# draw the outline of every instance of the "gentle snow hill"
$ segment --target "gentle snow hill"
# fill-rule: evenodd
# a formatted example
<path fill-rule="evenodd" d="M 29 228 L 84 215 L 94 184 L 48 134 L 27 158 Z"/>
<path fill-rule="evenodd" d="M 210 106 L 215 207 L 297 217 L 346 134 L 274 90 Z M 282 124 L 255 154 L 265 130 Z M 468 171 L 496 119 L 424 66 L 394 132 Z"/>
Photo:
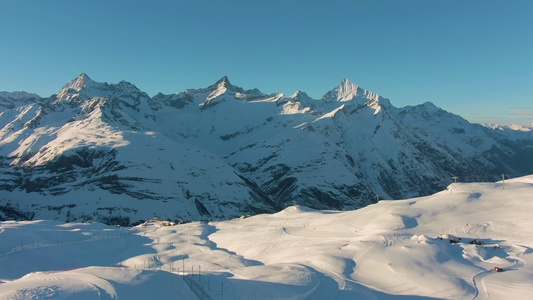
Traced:
<path fill-rule="evenodd" d="M 51 219 L 70 222 L 96 221 L 111 224 L 131 225 L 156 217 L 177 221 L 220 220 L 246 215 L 277 212 L 292 204 L 320 209 L 356 209 L 376 202 L 376 194 L 382 199 L 399 199 L 428 195 L 444 189 L 456 175 L 463 181 L 495 181 L 505 174 L 514 177 L 533 173 L 533 131 L 491 129 L 470 123 L 429 103 L 398 108 L 387 99 L 345 79 L 319 99 L 312 99 L 301 90 L 289 97 L 278 93 L 266 94 L 256 89 L 246 89 L 233 85 L 226 76 L 206 88 L 190 89 L 174 94 L 149 96 L 134 85 L 125 81 L 114 84 L 98 82 L 83 73 L 63 87 L 56 95 L 46 98 L 22 92 L 0 93 L 0 220 Z"/>
<path fill-rule="evenodd" d="M 166 221 L 155 220 L 132 228 L 113 227 L 95 223 L 62 223 L 54 221 L 5 221 L 0 223 L 0 299 L 143 299 L 157 297 L 172 299 L 511 299 L 531 299 L 533 295 L 533 175 L 494 183 L 453 183 L 445 190 L 429 196 L 395 201 L 383 201 L 354 211 L 316 210 L 300 206 L 291 206 L 280 212 L 226 221 L 175 225 Z M 504 268 L 502 272 L 491 272 L 494 267 Z"/>

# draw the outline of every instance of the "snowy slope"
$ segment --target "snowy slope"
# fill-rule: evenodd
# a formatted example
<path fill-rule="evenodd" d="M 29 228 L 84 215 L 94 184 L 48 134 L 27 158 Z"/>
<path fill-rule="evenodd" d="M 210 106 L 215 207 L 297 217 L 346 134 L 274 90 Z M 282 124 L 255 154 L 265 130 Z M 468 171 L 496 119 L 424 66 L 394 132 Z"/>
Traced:
<path fill-rule="evenodd" d="M 0 94 L 0 108 L 0 218 L 40 218 L 74 221 L 92 220 L 126 225 L 156 216 L 172 220 L 214 220 L 280 210 L 288 206 L 298 204 L 319 209 L 352 209 L 374 203 L 376 199 L 397 199 L 430 194 L 447 186 L 455 175 L 462 181 L 497 180 L 503 173 L 514 176 L 533 172 L 533 132 L 497 130 L 470 123 L 429 103 L 401 108 L 394 107 L 388 100 L 345 79 L 321 99 L 315 100 L 300 91 L 289 97 L 282 94 L 264 94 L 256 89 L 246 90 L 231 84 L 226 76 L 207 88 L 185 90 L 177 94 L 149 96 L 130 83 L 123 81 L 117 84 L 99 83 L 84 74 L 66 84 L 57 95 L 47 98 L 21 92 Z"/>
<path fill-rule="evenodd" d="M 533 220 L 533 175 L 495 183 L 453 183 L 445 190 L 429 196 L 395 201 L 383 201 L 354 211 L 321 211 L 299 206 L 291 206 L 281 212 L 225 221 L 176 225 L 161 221 L 150 222 L 133 228 L 118 228 L 95 223 L 63 223 L 52 221 L 0 222 L 0 299 L 123 299 L 142 299 L 158 297 L 173 299 L 286 299 L 527 299 L 533 298 Z M 490 272 L 495 267 L 502 267 L 504 272 Z"/>

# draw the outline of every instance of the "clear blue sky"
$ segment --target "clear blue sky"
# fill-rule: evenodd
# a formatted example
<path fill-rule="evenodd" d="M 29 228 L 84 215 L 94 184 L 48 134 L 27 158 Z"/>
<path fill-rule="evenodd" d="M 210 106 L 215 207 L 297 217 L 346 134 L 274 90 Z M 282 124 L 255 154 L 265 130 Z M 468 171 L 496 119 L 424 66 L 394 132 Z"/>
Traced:
<path fill-rule="evenodd" d="M 319 98 L 346 77 L 361 87 L 390 99 L 394 106 L 414 105 L 429 101 L 472 122 L 480 122 L 528 124 L 533 121 L 533 0 L 498 1 L 486 0 L 389 0 L 315 1 L 267 0 L 196 0 L 184 1 L 94 0 L 90 1 L 64 0 L 31 1 L 23 0 L 0 0 L 0 91 L 24 90 L 46 96 L 57 93 L 64 84 L 84 72 L 97 81 L 116 83 L 122 80 L 129 81 L 152 96 L 158 92 L 175 93 L 185 89 L 206 87 L 226 74 L 234 85 L 248 89 L 257 88 L 266 93 L 280 92 L 290 95 L 297 90 L 305 91 L 314 98 Z"/>

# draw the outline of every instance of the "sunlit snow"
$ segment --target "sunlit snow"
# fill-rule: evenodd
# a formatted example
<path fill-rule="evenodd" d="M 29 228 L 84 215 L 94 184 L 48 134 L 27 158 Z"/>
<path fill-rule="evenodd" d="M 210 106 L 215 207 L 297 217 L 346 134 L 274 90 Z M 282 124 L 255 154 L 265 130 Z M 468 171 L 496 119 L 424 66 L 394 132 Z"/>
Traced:
<path fill-rule="evenodd" d="M 54 221 L 0 222 L 0 299 L 219 299 L 402 299 L 533 299 L 533 175 L 495 183 L 453 183 L 446 190 L 430 196 L 396 201 L 385 201 L 354 211 L 321 211 L 295 205 L 275 214 L 266 214 L 226 221 L 176 225 L 159 219 L 133 228 L 112 227 L 96 223 L 62 223 Z M 494 267 L 501 267 L 503 272 L 493 272 Z"/>

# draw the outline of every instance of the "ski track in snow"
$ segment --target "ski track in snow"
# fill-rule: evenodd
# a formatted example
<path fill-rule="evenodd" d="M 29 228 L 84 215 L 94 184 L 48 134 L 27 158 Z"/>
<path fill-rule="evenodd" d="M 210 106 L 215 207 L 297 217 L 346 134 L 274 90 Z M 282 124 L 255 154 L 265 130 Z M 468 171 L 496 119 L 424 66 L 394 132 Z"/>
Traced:
<path fill-rule="evenodd" d="M 472 300 L 477 299 L 489 299 L 489 292 L 484 282 L 484 280 L 487 276 L 492 275 L 498 276 L 497 271 L 496 273 L 491 270 L 484 270 L 473 276 L 471 280 L 475 289 L 475 294 Z M 509 259 L 515 260 L 514 264 L 506 266 L 500 266 L 507 272 L 511 268 L 522 268 L 527 265 L 526 261 L 516 256 L 508 256 Z M 481 283 L 482 287 L 480 290 L 479 286 L 479 282 Z"/>
<path fill-rule="evenodd" d="M 488 299 L 488 295 L 489 295 L 486 287 L 483 281 L 483 278 L 487 276 L 493 272 L 489 270 L 484 270 L 473 276 L 471 280 L 473 284 L 474 290 L 475 288 L 475 293 L 472 299 L 479 299 L 477 298 L 484 299 Z M 478 282 L 481 282 L 482 286 L 482 288 L 480 291 Z"/>

